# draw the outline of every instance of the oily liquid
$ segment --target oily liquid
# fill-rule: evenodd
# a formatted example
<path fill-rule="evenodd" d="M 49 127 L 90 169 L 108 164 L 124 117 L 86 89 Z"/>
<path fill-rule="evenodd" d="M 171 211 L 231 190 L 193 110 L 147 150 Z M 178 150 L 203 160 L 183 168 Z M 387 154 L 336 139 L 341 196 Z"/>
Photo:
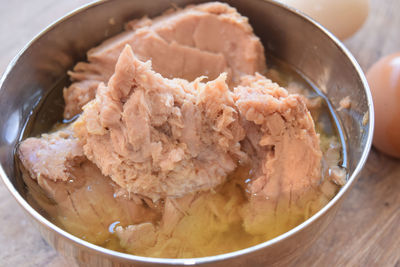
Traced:
<path fill-rule="evenodd" d="M 227 182 L 211 191 L 199 193 L 192 197 L 189 208 L 183 209 L 182 214 L 171 232 L 163 220 L 163 203 L 157 203 L 155 208 L 147 205 L 136 205 L 133 200 L 116 197 L 116 186 L 110 179 L 103 177 L 95 165 L 89 162 L 84 163 L 74 176 L 76 179 L 64 183 L 54 182 L 46 184 L 51 190 L 44 190 L 29 176 L 16 159 L 16 163 L 27 189 L 26 197 L 30 204 L 56 225 L 70 233 L 89 242 L 114 250 L 143 256 L 171 258 L 184 258 L 210 256 L 239 250 L 271 239 L 292 229 L 312 216 L 332 199 L 340 187 L 325 176 L 319 186 L 312 187 L 294 196 L 282 194 L 276 199 L 268 199 L 253 197 L 250 202 L 247 187 L 252 178 L 250 166 L 240 166 L 228 177 Z M 321 101 L 320 107 L 311 111 L 321 140 L 321 149 L 324 154 L 334 143 L 337 147 L 337 165 L 346 167 L 346 155 L 345 144 L 339 122 L 328 100 L 309 82 L 289 66 L 273 58 L 269 60 L 270 70 L 267 76 L 292 92 L 300 92 L 309 98 Z M 62 79 L 55 87 L 39 104 L 28 121 L 22 137 L 35 136 L 53 129 L 55 124 L 63 125 L 62 116 L 62 103 L 61 88 L 66 84 L 66 79 Z M 116 231 L 117 226 L 125 227 L 144 222 L 151 222 L 157 227 L 157 238 L 151 246 L 136 244 L 131 240 L 118 237 Z M 180 208 L 180 200 L 174 200 L 175 206 Z M 57 195 L 52 195 L 52 191 L 63 192 Z"/>

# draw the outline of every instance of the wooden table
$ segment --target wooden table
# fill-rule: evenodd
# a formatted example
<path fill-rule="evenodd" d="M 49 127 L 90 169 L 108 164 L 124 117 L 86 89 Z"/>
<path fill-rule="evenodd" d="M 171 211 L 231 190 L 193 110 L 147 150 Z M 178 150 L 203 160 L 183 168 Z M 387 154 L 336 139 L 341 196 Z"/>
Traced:
<path fill-rule="evenodd" d="M 334 221 L 329 228 L 317 241 L 293 266 L 400 266 L 400 161 L 386 156 L 373 149 L 360 178 L 343 204 Z M 0 266 L 75 266 L 75 263 L 67 263 L 53 248 L 46 244 L 39 234 L 26 217 L 22 209 L 8 192 L 4 185 L 0 181 Z M 32 0 L 28 1 L 18 0 L 12 1 L 0 0 L 0 74 L 4 71 L 8 63 L 27 42 L 41 30 L 55 20 L 77 7 L 88 2 L 88 0 L 70 0 L 66 1 L 50 0 Z M 368 20 L 361 30 L 345 43 L 365 70 L 380 57 L 400 50 L 400 0 L 371 0 L 371 8 Z"/>

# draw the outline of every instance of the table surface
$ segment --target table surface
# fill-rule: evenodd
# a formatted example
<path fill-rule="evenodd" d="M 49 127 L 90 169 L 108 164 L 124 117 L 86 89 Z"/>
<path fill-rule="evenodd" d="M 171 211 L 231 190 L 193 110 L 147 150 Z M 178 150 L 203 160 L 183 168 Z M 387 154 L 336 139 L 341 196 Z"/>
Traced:
<path fill-rule="evenodd" d="M 386 156 L 373 149 L 359 179 L 345 200 L 335 219 L 329 226 L 327 230 L 312 246 L 309 250 L 296 261 L 295 266 L 400 266 L 400 161 Z M 0 181 L 0 265 L 9 266 L 75 266 L 75 263 L 68 263 L 51 247 L 44 241 L 25 215 L 22 209 L 8 192 L 4 185 Z M 66 1 L 50 0 L 16 0 L 12 1 L 0 0 L 0 74 L 4 71 L 9 62 L 25 44 L 45 27 L 68 12 L 90 1 L 86 0 L 70 0 Z M 400 51 L 400 17 L 398 13 L 400 6 L 400 0 L 370 0 L 371 4 L 370 13 L 368 19 L 359 32 L 344 43 L 354 55 L 364 70 L 368 69 L 372 64 L 382 56 Z"/>

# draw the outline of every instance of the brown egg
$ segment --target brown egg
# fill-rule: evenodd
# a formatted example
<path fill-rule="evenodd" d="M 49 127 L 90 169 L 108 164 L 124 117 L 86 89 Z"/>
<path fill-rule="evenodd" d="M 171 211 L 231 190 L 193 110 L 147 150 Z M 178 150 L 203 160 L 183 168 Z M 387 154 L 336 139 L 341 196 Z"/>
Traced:
<path fill-rule="evenodd" d="M 376 62 L 367 72 L 367 78 L 372 94 L 374 104 L 375 118 L 375 125 L 373 145 L 379 150 L 389 155 L 400 158 L 400 53 L 396 53 L 385 57 Z"/>
<path fill-rule="evenodd" d="M 277 0 L 280 2 L 284 3 L 301 11 L 320 23 L 338 37 L 338 38 L 342 40 L 351 36 L 362 26 L 368 15 L 369 9 L 369 0 Z"/>

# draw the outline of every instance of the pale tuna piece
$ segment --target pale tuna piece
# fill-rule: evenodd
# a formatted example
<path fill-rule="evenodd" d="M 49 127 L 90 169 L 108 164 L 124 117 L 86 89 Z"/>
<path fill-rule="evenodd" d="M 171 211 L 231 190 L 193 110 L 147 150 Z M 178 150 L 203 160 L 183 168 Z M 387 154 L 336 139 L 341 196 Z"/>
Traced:
<path fill-rule="evenodd" d="M 152 70 L 150 62 L 144 63 L 135 58 L 131 49 L 128 45 L 123 51 L 116 66 L 116 71 L 107 85 L 100 85 L 95 98 L 84 107 L 84 112 L 75 124 L 75 132 L 83 144 L 85 155 L 100 168 L 103 173 L 129 192 L 148 197 L 154 201 L 167 197 L 178 197 L 193 192 L 211 189 L 225 181 L 226 175 L 235 169 L 238 160 L 245 155 L 240 150 L 239 141 L 244 138 L 244 130 L 239 123 L 232 96 L 225 82 L 225 74 L 215 80 L 204 84 L 198 80 L 190 83 L 185 80 L 164 78 Z"/>
<path fill-rule="evenodd" d="M 252 194 L 273 198 L 279 196 L 279 193 L 298 192 L 316 184 L 321 178 L 321 160 L 322 154 L 319 144 L 319 138 L 315 130 L 315 125 L 302 96 L 288 93 L 285 89 L 260 75 L 243 77 L 241 85 L 235 88 L 235 102 L 239 110 L 243 126 L 246 130 L 246 140 L 247 144 L 244 149 L 252 159 L 253 163 L 254 176 L 249 188 Z"/>
<path fill-rule="evenodd" d="M 73 133 L 69 128 L 55 132 L 52 134 L 44 134 L 39 138 L 29 138 L 25 140 L 20 144 L 18 149 L 19 157 L 21 161 L 30 173 L 31 177 L 39 181 L 44 178 L 54 181 L 67 181 L 70 176 L 70 168 L 78 165 L 87 158 L 84 155 L 83 150 L 77 139 L 73 137 Z"/>
<path fill-rule="evenodd" d="M 181 198 L 166 198 L 163 206 L 162 217 L 159 224 L 155 225 L 151 222 L 133 225 L 129 225 L 125 227 L 119 225 L 116 229 L 116 234 L 119 239 L 121 247 L 133 254 L 140 255 L 151 256 L 154 251 L 159 251 L 160 254 L 163 249 L 168 249 L 168 245 L 167 240 L 170 239 L 176 227 L 182 219 L 188 213 L 193 202 L 201 194 L 188 194 Z"/>
<path fill-rule="evenodd" d="M 241 76 L 245 74 L 264 73 L 266 69 L 264 50 L 259 38 L 255 36 L 247 18 L 242 16 L 233 8 L 226 4 L 214 2 L 189 7 L 165 14 L 152 20 L 147 17 L 127 23 L 126 31 L 105 41 L 101 45 L 90 50 L 87 55 L 88 62 L 79 62 L 69 74 L 73 82 L 70 87 L 64 89 L 64 98 L 66 103 L 64 118 L 70 118 L 80 113 L 82 106 L 94 97 L 97 86 L 100 82 L 107 82 L 114 72 L 117 59 L 126 44 L 130 45 L 138 58 L 142 61 L 151 60 L 155 71 L 168 78 L 181 78 L 191 81 L 203 75 L 212 80 L 216 78 L 223 72 L 228 73 L 228 83 L 236 84 Z"/>
<path fill-rule="evenodd" d="M 46 134 L 39 138 L 28 138 L 21 143 L 18 150 L 18 155 L 22 164 L 23 179 L 29 190 L 28 199 L 32 196 L 42 209 L 45 209 L 49 216 L 66 230 L 83 239 L 96 244 L 103 245 L 111 236 L 109 226 L 117 221 L 124 225 L 135 224 L 154 220 L 158 215 L 156 211 L 148 208 L 140 199 L 130 200 L 114 197 L 115 192 L 119 187 L 108 178 L 103 176 L 98 168 L 85 157 L 80 146 L 69 130 L 61 130 L 51 134 Z"/>

